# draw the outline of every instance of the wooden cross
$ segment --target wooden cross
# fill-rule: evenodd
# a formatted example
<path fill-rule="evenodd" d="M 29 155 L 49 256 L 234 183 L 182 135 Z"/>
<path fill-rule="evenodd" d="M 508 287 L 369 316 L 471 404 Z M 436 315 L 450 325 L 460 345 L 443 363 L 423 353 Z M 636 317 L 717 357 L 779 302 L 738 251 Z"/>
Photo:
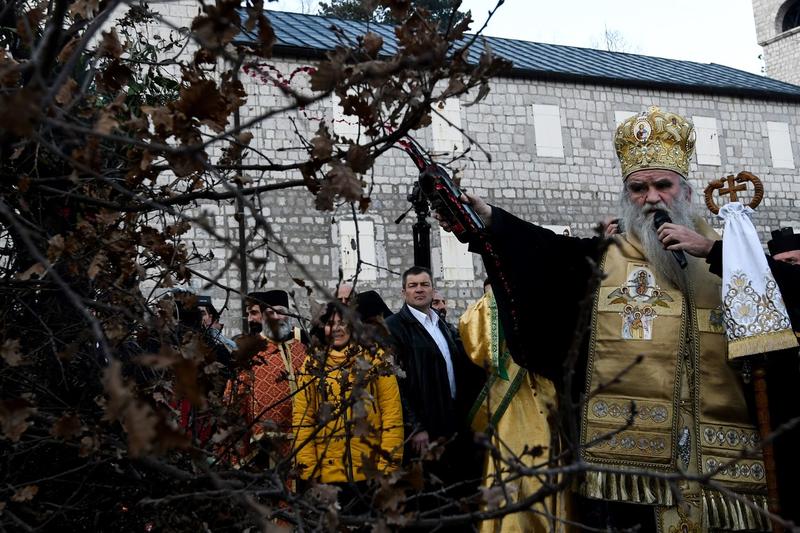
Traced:
<path fill-rule="evenodd" d="M 727 182 L 727 188 L 721 188 L 718 192 L 719 196 L 730 194 L 730 201 L 733 202 L 738 201 L 737 191 L 743 191 L 747 189 L 746 185 L 740 177 L 734 177 L 734 175 L 728 175 L 723 181 Z M 738 181 L 739 185 L 735 185 Z"/>

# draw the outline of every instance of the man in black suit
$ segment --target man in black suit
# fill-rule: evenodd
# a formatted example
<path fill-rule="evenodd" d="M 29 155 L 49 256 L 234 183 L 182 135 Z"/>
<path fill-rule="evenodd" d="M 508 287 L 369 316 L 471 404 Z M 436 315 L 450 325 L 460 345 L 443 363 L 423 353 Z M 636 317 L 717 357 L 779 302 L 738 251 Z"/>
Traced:
<path fill-rule="evenodd" d="M 401 310 L 387 319 L 386 324 L 392 336 L 398 360 L 406 374 L 405 378 L 399 380 L 406 432 L 410 437 L 406 457 L 410 459 L 424 455 L 430 443 L 439 439 L 448 442 L 444 454 L 426 467 L 443 481 L 446 486 L 456 482 L 479 477 L 481 461 L 476 460 L 474 443 L 467 422 L 467 414 L 482 385 L 483 372 L 469 361 L 460 342 L 431 307 L 434 291 L 431 271 L 422 267 L 413 267 L 404 272 L 402 293 L 405 303 Z M 473 474 L 469 468 L 470 464 L 479 466 Z"/>

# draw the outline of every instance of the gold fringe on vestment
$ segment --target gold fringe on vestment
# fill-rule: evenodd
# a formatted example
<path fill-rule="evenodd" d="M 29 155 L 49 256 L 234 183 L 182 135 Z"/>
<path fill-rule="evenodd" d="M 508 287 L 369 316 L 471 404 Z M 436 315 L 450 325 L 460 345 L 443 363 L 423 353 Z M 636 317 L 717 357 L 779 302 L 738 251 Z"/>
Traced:
<path fill-rule="evenodd" d="M 678 503 L 667 480 L 622 472 L 592 472 L 586 473 L 586 477 L 581 489 L 582 494 L 590 498 L 670 507 Z M 704 530 L 712 530 L 719 529 L 731 531 L 771 531 L 771 525 L 766 513 L 768 509 L 766 496 L 758 494 L 743 494 L 727 495 L 713 489 L 703 489 L 702 496 Z"/>
<path fill-rule="evenodd" d="M 797 347 L 797 339 L 793 331 L 789 330 L 780 330 L 754 336 L 750 336 L 728 341 L 728 359 L 733 360 L 742 357 L 774 351 Z"/>
<path fill-rule="evenodd" d="M 711 529 L 720 529 L 732 531 L 771 531 L 771 524 L 767 515 L 768 507 L 766 495 L 738 494 L 734 497 L 726 495 L 712 489 L 704 489 L 703 494 L 703 514 L 707 521 L 707 527 Z"/>

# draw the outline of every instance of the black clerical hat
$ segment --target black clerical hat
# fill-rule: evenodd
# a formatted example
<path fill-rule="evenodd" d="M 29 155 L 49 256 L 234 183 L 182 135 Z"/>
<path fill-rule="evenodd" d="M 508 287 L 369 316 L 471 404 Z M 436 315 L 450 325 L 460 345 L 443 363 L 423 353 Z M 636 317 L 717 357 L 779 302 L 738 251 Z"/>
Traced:
<path fill-rule="evenodd" d="M 196 299 L 196 305 L 199 307 L 205 307 L 208 313 L 216 320 L 219 318 L 219 313 L 216 309 L 213 303 L 211 296 L 205 295 L 198 295 Z"/>
<path fill-rule="evenodd" d="M 794 234 L 792 227 L 786 227 L 771 232 L 772 238 L 768 243 L 768 247 L 771 255 L 773 255 L 789 251 L 800 250 L 800 234 Z"/>
<path fill-rule="evenodd" d="M 289 294 L 285 291 L 276 289 L 263 292 L 253 292 L 248 294 L 248 300 L 251 304 L 258 304 L 261 306 L 269 307 L 282 306 L 288 308 L 289 306 Z"/>
<path fill-rule="evenodd" d="M 357 311 L 363 320 L 374 318 L 380 316 L 387 318 L 393 314 L 377 292 L 372 290 L 357 294 Z"/>

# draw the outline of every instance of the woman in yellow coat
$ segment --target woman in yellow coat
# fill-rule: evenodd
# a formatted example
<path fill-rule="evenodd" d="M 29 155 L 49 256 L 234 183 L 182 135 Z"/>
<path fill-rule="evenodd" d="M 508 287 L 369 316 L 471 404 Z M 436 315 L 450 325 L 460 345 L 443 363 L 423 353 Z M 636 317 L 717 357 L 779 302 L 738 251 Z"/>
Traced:
<path fill-rule="evenodd" d="M 401 403 L 397 380 L 390 365 L 383 360 L 382 352 L 379 348 L 368 349 L 354 342 L 351 325 L 342 318 L 347 312 L 337 304 L 330 304 L 322 319 L 328 348 L 318 357 L 311 355 L 307 358 L 298 378 L 298 388 L 293 407 L 293 425 L 295 432 L 296 461 L 302 479 L 342 485 L 340 501 L 363 494 L 367 480 L 373 477 L 375 471 L 389 473 L 399 468 L 402 458 L 404 434 Z"/>

